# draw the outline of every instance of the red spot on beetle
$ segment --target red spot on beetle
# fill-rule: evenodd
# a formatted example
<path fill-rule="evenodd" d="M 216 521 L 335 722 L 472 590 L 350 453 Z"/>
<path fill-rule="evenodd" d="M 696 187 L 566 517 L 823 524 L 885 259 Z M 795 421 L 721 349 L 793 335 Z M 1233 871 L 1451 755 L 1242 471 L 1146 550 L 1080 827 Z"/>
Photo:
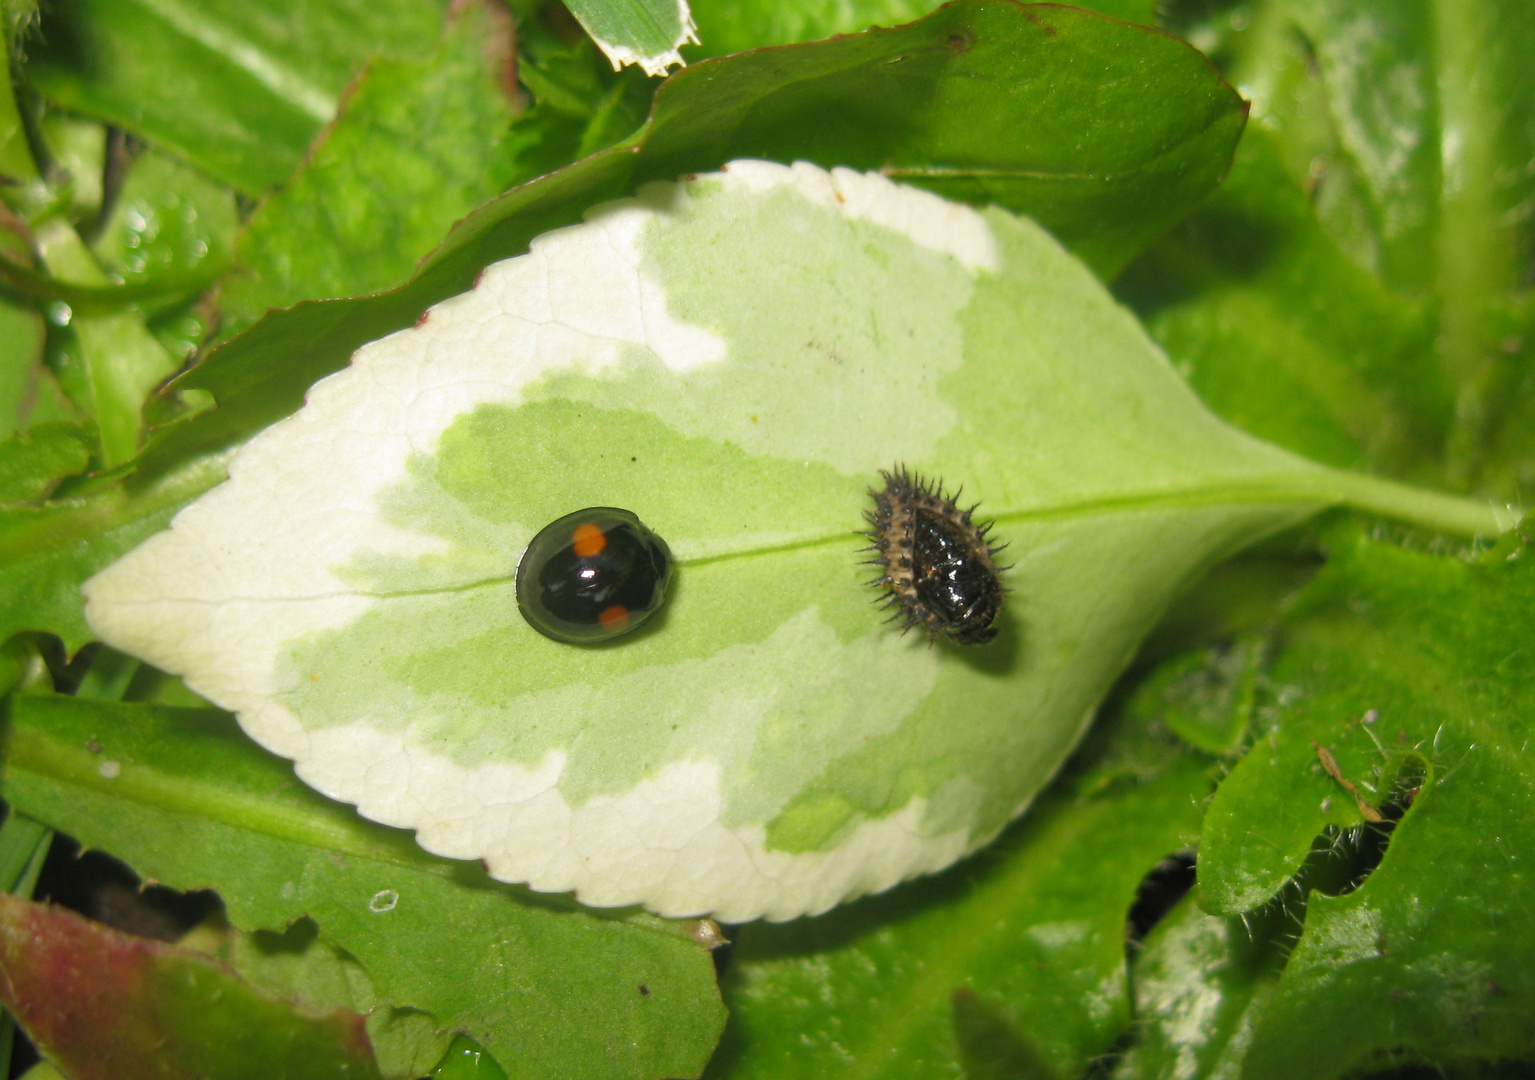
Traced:
<path fill-rule="evenodd" d="M 587 522 L 577 526 L 573 533 L 573 549 L 580 558 L 590 558 L 602 553 L 607 548 L 607 538 L 601 529 L 594 524 Z"/>

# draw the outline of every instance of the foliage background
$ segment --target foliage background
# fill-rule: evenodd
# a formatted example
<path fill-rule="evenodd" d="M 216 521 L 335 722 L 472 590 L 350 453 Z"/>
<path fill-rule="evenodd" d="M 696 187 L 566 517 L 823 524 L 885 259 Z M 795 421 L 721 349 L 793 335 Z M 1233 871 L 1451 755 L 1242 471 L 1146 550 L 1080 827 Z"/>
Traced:
<path fill-rule="evenodd" d="M 1089 7 L 1147 29 L 997 0 L 958 3 L 894 33 L 819 40 L 927 15 L 922 0 L 698 3 L 694 65 L 663 84 L 631 68 L 616 74 L 559 5 L 155 0 L 6 1 L 10 98 L 0 102 L 0 616 L 7 703 L 0 885 L 50 894 L 110 918 L 105 860 L 76 863 L 56 828 L 160 883 L 217 893 L 160 902 L 158 932 L 181 947 L 105 941 L 13 908 L 0 949 L 26 1026 L 71 1076 L 166 1056 L 188 1075 L 337 1075 L 333 1050 L 363 1074 L 585 1076 L 1156 1076 L 1523 1075 L 1535 1057 L 1532 710 L 1535 583 L 1522 535 L 1477 547 L 1339 514 L 1217 568 L 1169 612 L 1049 795 L 990 850 L 945 874 L 796 923 L 718 928 L 532 895 L 441 859 L 311 793 L 175 680 L 88 642 L 77 585 L 218 480 L 230 449 L 298 405 L 311 382 L 537 234 L 637 185 L 747 155 L 877 168 L 953 197 L 1031 212 L 1114 286 L 1212 409 L 1253 433 L 1319 460 L 1518 507 L 1535 480 L 1532 241 L 1535 181 L 1535 24 L 1517 0 L 1107 0 Z M 34 1007 L 70 992 L 27 942 L 41 938 L 120 958 L 89 999 L 93 1042 Z M 1173 38 L 1202 50 L 1252 105 L 1247 123 L 1201 59 Z M 425 912 L 390 905 L 401 881 L 436 898 Z"/>

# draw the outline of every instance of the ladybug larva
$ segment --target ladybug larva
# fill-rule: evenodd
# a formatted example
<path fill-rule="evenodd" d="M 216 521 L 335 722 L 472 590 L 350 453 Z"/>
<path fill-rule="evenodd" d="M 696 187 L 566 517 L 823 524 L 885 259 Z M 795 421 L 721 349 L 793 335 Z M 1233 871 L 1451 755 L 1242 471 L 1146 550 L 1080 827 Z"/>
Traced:
<path fill-rule="evenodd" d="M 517 602 L 524 619 L 544 636 L 564 643 L 589 644 L 608 640 L 635 630 L 662 606 L 672 570 L 672 556 L 666 543 L 629 511 L 610 507 L 590 507 L 562 517 L 538 531 L 519 561 L 516 579 Z"/>
<path fill-rule="evenodd" d="M 981 645 L 994 639 L 1005 593 L 994 558 L 1002 548 L 992 546 L 986 537 L 993 525 L 973 521 L 974 506 L 962 511 L 936 481 L 930 484 L 899 466 L 892 472 L 881 472 L 886 487 L 879 491 L 869 490 L 876 507 L 865 515 L 872 528 L 866 534 L 876 555 L 867 561 L 884 571 L 869 584 L 886 590 L 882 602 L 893 610 L 890 621 L 903 620 L 903 633 L 918 624 L 926 629 L 931 642 L 941 633 L 958 644 Z"/>

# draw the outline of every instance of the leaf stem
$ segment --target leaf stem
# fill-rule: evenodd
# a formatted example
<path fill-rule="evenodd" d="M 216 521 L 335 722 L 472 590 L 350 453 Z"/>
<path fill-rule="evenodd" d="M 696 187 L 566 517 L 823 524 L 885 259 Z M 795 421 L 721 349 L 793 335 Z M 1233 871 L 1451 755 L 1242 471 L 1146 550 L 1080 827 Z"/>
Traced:
<path fill-rule="evenodd" d="M 1361 473 L 1327 469 L 1312 474 L 1311 481 L 1326 501 L 1441 532 L 1468 537 L 1495 536 L 1505 532 L 1517 522 L 1519 516 L 1510 508 L 1485 501 L 1453 496 Z"/>

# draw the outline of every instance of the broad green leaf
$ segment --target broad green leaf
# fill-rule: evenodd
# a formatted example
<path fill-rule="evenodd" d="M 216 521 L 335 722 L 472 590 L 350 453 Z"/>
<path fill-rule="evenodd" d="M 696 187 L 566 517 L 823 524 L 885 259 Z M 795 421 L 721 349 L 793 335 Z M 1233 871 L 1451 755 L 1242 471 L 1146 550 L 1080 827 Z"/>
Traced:
<path fill-rule="evenodd" d="M 1433 365 L 1427 408 L 1402 418 L 1418 428 L 1419 454 L 1456 481 L 1515 499 L 1529 473 L 1528 417 L 1535 414 L 1535 352 L 1529 347 L 1529 261 L 1535 249 L 1535 220 L 1526 210 L 1535 191 L 1528 163 L 1535 155 L 1535 69 L 1525 61 L 1535 48 L 1535 24 L 1518 0 L 1440 3 L 1420 0 L 1265 0 L 1227 11 L 1187 32 L 1220 55 L 1226 72 L 1254 102 L 1254 124 L 1269 131 L 1296 189 L 1303 189 L 1325 232 L 1384 288 L 1423 306 L 1422 357 L 1402 356 L 1416 372 L 1397 381 L 1400 387 L 1422 384 L 1426 363 Z M 1214 216 L 1207 224 L 1228 233 L 1222 247 L 1245 258 L 1222 267 L 1210 315 L 1233 310 L 1219 301 L 1225 286 L 1251 276 L 1272 312 L 1254 321 L 1251 382 L 1262 389 L 1273 342 L 1294 339 L 1296 352 L 1337 383 L 1349 377 L 1347 357 L 1309 332 L 1333 306 L 1330 290 L 1286 283 L 1275 274 L 1304 236 L 1291 237 L 1249 214 L 1244 224 Z M 1235 318 L 1205 346 L 1199 343 L 1198 296 L 1184 303 L 1186 340 L 1172 347 L 1240 367 L 1245 339 Z M 1386 320 L 1383 351 L 1357 331 L 1368 355 L 1387 362 L 1403 334 Z M 1357 322 L 1345 308 L 1336 308 L 1340 327 Z M 1280 258 L 1271 266 L 1265 252 L 1278 247 Z M 1295 200 L 1276 188 L 1272 201 Z"/>
<path fill-rule="evenodd" d="M 1256 125 L 1245 134 L 1230 177 L 1209 201 L 1130 267 L 1116 285 L 1205 402 L 1228 421 L 1298 453 L 1335 465 L 1411 473 L 1439 460 L 1452 418 L 1454 393 L 1432 356 L 1433 323 L 1420 305 L 1397 296 L 1347 256 L 1323 230 L 1305 193 L 1284 172 L 1272 134 Z"/>
<path fill-rule="evenodd" d="M 180 506 L 218 481 L 224 473 L 221 460 L 201 460 L 152 482 L 113 486 L 40 506 L 0 508 L 0 640 L 27 629 L 57 635 L 71 654 L 95 636 L 86 624 L 79 584 L 163 527 Z"/>
<path fill-rule="evenodd" d="M 780 1077 L 952 1077 L 962 1061 L 971 1076 L 1073 1077 L 1082 1075 L 1091 1059 L 1108 1051 L 1131 1022 L 1125 951 L 1125 922 L 1141 878 L 1166 855 L 1184 848 L 1198 830 L 1198 802 L 1210 788 L 1205 760 L 1131 728 L 1111 734 L 1091 765 L 1068 777 L 992 849 L 939 878 L 901 888 L 817 919 L 740 927 L 722 986 L 732 1017 L 709 1075 L 716 1080 Z"/>
<path fill-rule="evenodd" d="M 232 1080 L 327 1080 L 339 1076 L 366 1078 L 379 1076 L 361 1015 L 339 1009 L 313 1015 L 256 991 L 227 967 L 195 951 L 119 932 L 61 908 L 36 904 L 0 892 L 0 995 L 41 1051 L 75 1080 L 187 1080 L 214 1075 Z"/>
<path fill-rule="evenodd" d="M 418 57 L 428 52 L 440 33 L 444 6 L 431 0 L 283 0 L 255 5 L 236 0 L 70 0 L 50 5 L 38 37 L 30 46 L 26 73 L 34 85 L 64 108 L 105 120 L 179 156 L 252 198 L 288 177 L 321 127 L 330 121 L 349 82 L 371 56 Z"/>
<path fill-rule="evenodd" d="M 642 182 L 715 169 L 735 155 L 880 169 L 953 197 L 1030 213 L 1100 271 L 1109 274 L 1207 194 L 1223 173 L 1242 123 L 1243 105 L 1197 53 L 1164 35 L 1063 7 L 1030 8 L 995 0 L 962 0 L 907 28 L 712 61 L 682 70 L 659 89 L 648 124 L 629 141 L 504 195 L 462 222 L 409 286 L 387 296 L 308 306 L 269 318 L 213 355 L 178 384 L 211 390 L 221 407 L 173 431 L 150 456 L 150 467 L 239 441 L 297 408 L 312 382 L 342 367 L 359 345 L 412 324 L 426 307 L 469 288 L 484 265 L 523 253 L 534 235 L 577 221 L 592 204 L 631 193 Z M 1101 116 L 1120 116 L 1122 124 L 1101 124 Z"/>
<path fill-rule="evenodd" d="M 616 69 L 631 64 L 638 66 L 651 76 L 664 76 L 670 66 L 683 63 L 679 49 L 684 45 L 698 40 L 686 0 L 569 0 L 567 6 Z"/>
<path fill-rule="evenodd" d="M 1354 827 L 1368 815 L 1320 759 L 1323 747 L 1366 806 L 1406 805 L 1379 865 L 1358 888 L 1338 896 L 1311 895 L 1300 938 L 1245 1049 L 1244 1077 L 1337 1076 L 1382 1051 L 1408 1049 L 1442 1064 L 1535 1056 L 1535 1037 L 1527 1020 L 1535 1006 L 1535 912 L 1525 860 L 1535 843 L 1529 808 L 1535 782 L 1527 755 L 1535 680 L 1524 655 L 1535 607 L 1535 568 L 1528 548 L 1511 536 L 1480 566 L 1360 540 L 1344 543 L 1287 620 L 1284 649 L 1269 675 L 1277 686 L 1273 727 L 1224 780 L 1208 812 L 1200 855 L 1200 901 L 1207 909 L 1232 914 L 1264 902 L 1294 872 L 1324 826 Z"/>
<path fill-rule="evenodd" d="M 454 222 L 510 185 L 516 167 L 505 136 L 512 116 L 510 104 L 499 91 L 484 45 L 490 28 L 482 5 L 470 5 L 456 16 L 434 55 L 418 61 L 379 61 L 370 66 L 349 96 L 339 116 L 290 183 L 261 204 L 241 236 L 237 254 L 238 270 L 223 283 L 220 295 L 221 333 L 229 337 L 258 320 L 270 308 L 288 306 L 302 300 L 352 296 L 403 282 Z"/>
<path fill-rule="evenodd" d="M 258 750 L 218 711 L 88 702 L 62 697 L 26 697 L 14 701 L 5 740 L 4 797 L 13 805 L 81 840 L 121 856 L 142 875 L 181 889 L 214 887 L 226 903 L 230 920 L 242 929 L 284 928 L 308 914 L 328 940 L 364 965 L 381 1000 L 426 1010 L 451 1029 L 467 1032 L 493 1052 L 513 1077 L 588 1076 L 659 1078 L 698 1074 L 724 1023 L 709 953 L 695 938 L 696 924 L 666 923 L 641 913 L 589 914 L 563 898 L 539 897 L 490 881 L 477 867 L 431 858 L 401 834 L 362 821 L 348 808 L 325 799 L 296 782 L 287 764 Z"/>
<path fill-rule="evenodd" d="M 687 57 L 715 57 L 762 47 L 795 44 L 838 35 L 856 33 L 875 27 L 893 27 L 917 20 L 940 6 L 940 0 L 694 0 L 691 6 L 698 29 L 698 45 L 684 49 Z M 1155 0 L 1094 0 L 1072 5 L 1128 21 L 1155 25 Z"/>
<path fill-rule="evenodd" d="M 351 368 L 313 391 L 305 410 L 255 439 L 231 465 L 231 481 L 181 515 L 173 527 L 85 586 L 90 621 L 101 637 L 235 711 L 258 741 L 296 760 L 302 778 L 377 820 L 413 828 L 429 851 L 486 861 L 493 875 L 604 906 L 643 903 L 662 914 L 787 919 L 943 866 L 988 841 L 1046 783 L 1151 623 L 1181 586 L 1223 555 L 1345 497 L 1471 531 L 1495 528 L 1492 510 L 1331 472 L 1241 435 L 1206 412 L 1092 275 L 1036 226 L 996 209 L 979 212 L 869 174 L 747 161 L 594 210 L 586 224 L 542 237 L 528 256 L 488 267 L 475 290 L 430 310 L 413 329 L 360 350 Z M 883 627 L 857 553 L 869 486 L 898 462 L 980 497 L 1010 547 L 1012 603 L 995 644 L 980 649 L 934 648 Z M 549 641 L 522 620 L 512 590 L 519 555 L 539 528 L 585 506 L 626 506 L 667 540 L 679 567 L 665 616 L 614 648 L 584 649 Z"/>

